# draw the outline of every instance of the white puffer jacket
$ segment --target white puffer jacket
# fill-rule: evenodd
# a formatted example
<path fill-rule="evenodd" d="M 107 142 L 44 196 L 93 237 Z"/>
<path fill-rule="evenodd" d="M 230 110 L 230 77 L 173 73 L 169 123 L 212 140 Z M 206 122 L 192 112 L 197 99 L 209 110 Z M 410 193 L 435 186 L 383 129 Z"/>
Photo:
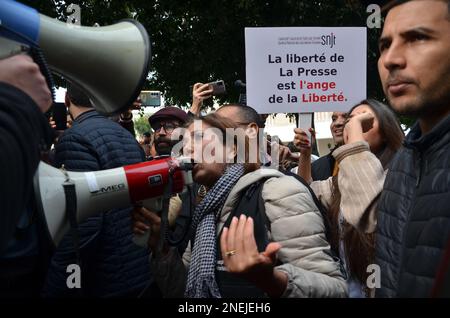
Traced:
<path fill-rule="evenodd" d="M 314 202 L 308 189 L 294 177 L 286 175 L 274 169 L 260 169 L 243 176 L 232 189 L 223 207 L 217 229 L 217 236 L 237 203 L 240 192 L 244 190 L 250 185 L 264 178 L 267 179 L 262 190 L 262 197 L 265 203 L 266 214 L 271 224 L 271 232 L 268 237 L 274 242 L 278 242 L 282 246 L 277 255 L 283 264 L 275 268 L 288 274 L 288 285 L 282 297 L 347 297 L 347 286 L 340 269 L 340 263 L 333 259 L 330 252 L 330 247 L 325 236 L 325 228 L 322 216 Z M 152 259 L 153 271 L 162 290 L 173 291 L 177 288 L 166 286 L 161 286 L 161 283 L 168 284 L 167 279 L 163 279 L 155 272 L 163 272 L 167 275 L 180 275 L 180 266 L 174 266 L 173 261 L 178 263 L 176 255 L 169 255 L 163 259 Z M 190 262 L 190 245 L 183 256 L 183 262 L 187 267 Z M 179 281 L 173 277 L 170 281 Z"/>
<path fill-rule="evenodd" d="M 347 293 L 346 283 L 340 270 L 340 264 L 330 256 L 330 247 L 325 236 L 325 228 L 322 216 L 314 202 L 308 189 L 294 177 L 286 175 L 274 169 L 260 169 L 242 177 L 231 191 L 223 207 L 218 228 L 218 234 L 224 223 L 228 218 L 239 197 L 239 192 L 263 178 L 270 178 L 265 182 L 262 192 L 266 213 L 271 225 L 270 237 L 272 241 L 280 243 L 282 247 L 276 255 L 283 264 L 275 269 L 285 272 L 289 278 L 288 286 L 282 297 L 345 297 Z"/>

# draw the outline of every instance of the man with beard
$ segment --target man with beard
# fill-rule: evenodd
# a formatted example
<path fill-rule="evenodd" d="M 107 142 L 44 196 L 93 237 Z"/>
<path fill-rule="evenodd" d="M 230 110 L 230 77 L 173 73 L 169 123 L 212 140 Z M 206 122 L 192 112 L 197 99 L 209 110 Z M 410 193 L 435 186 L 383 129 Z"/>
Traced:
<path fill-rule="evenodd" d="M 184 125 L 188 119 L 188 115 L 182 110 L 177 107 L 169 106 L 160 110 L 151 116 L 148 119 L 151 126 L 154 131 L 154 143 L 156 151 L 158 156 L 165 155 L 170 155 L 172 148 L 178 141 L 171 141 L 172 132 L 177 128 Z"/>
<path fill-rule="evenodd" d="M 151 127 L 154 131 L 153 147 L 155 148 L 157 156 L 171 155 L 173 146 L 177 144 L 180 140 L 171 140 L 172 134 L 176 128 L 181 127 L 187 122 L 190 116 L 193 117 L 197 116 L 192 111 L 192 107 L 189 115 L 178 107 L 170 106 L 166 106 L 148 118 Z M 178 239 L 185 234 L 190 225 L 191 211 L 190 199 L 188 193 L 185 193 L 171 197 L 168 210 L 169 223 L 175 231 L 171 236 Z M 150 228 L 146 224 L 145 218 L 141 215 L 144 209 L 137 207 L 131 217 L 135 220 L 142 221 L 134 228 L 135 234 L 142 235 Z M 187 244 L 187 240 L 183 239 L 178 245 L 180 252 L 183 252 Z M 194 185 L 194 191 L 199 191 L 198 185 Z M 155 285 L 153 288 L 157 288 Z"/>
<path fill-rule="evenodd" d="M 377 208 L 378 215 L 364 215 L 360 220 L 377 220 L 377 222 L 358 222 L 367 230 L 374 230 L 376 223 L 376 263 L 380 266 L 381 286 L 376 292 L 377 297 L 412 297 L 449 296 L 448 291 L 450 227 L 450 49 L 450 0 L 412 0 L 410 1 L 396 1 L 389 9 L 379 43 L 380 55 L 378 67 L 384 91 L 393 109 L 399 114 L 416 117 L 418 120 L 407 136 L 403 147 L 392 161 Z"/>

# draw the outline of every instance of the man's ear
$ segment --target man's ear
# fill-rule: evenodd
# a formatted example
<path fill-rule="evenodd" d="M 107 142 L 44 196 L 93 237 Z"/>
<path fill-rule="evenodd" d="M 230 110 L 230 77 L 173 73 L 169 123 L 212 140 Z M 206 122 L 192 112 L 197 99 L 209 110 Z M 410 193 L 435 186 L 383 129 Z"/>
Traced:
<path fill-rule="evenodd" d="M 235 161 L 236 155 L 237 157 L 237 152 L 236 145 L 231 146 L 233 147 L 225 147 L 225 151 L 226 161 L 228 163 L 234 163 Z"/>
<path fill-rule="evenodd" d="M 67 92 L 66 91 L 65 98 L 65 105 L 68 109 L 70 106 L 70 100 Z"/>
<path fill-rule="evenodd" d="M 257 138 L 259 129 L 258 125 L 255 123 L 252 123 L 248 124 L 245 130 L 245 131 L 247 135 L 250 139 Z"/>

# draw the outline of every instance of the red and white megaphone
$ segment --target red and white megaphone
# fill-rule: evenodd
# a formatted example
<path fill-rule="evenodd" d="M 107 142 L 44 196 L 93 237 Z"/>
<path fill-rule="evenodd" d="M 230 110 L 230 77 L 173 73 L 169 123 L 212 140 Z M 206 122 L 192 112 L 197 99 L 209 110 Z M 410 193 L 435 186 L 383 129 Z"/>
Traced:
<path fill-rule="evenodd" d="M 181 193 L 187 185 L 192 184 L 191 163 L 191 158 L 172 158 L 169 157 L 113 169 L 91 172 L 74 172 L 55 168 L 43 162 L 39 166 L 34 179 L 34 187 L 38 209 L 43 215 L 52 241 L 57 245 L 70 227 L 69 219 L 66 213 L 66 197 L 64 185 L 73 184 L 75 189 L 76 217 L 78 223 L 90 217 L 109 210 L 128 207 L 135 203 L 162 197 L 171 176 L 172 179 L 172 193 Z"/>

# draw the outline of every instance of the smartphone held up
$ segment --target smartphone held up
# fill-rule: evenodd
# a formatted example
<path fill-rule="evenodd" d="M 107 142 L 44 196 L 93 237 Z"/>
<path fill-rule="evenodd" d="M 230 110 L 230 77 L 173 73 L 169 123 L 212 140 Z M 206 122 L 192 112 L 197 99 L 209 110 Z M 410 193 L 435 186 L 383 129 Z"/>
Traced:
<path fill-rule="evenodd" d="M 226 93 L 226 86 L 223 80 L 216 80 L 218 81 L 210 82 L 205 84 L 201 84 L 201 89 L 207 91 L 205 90 L 211 91 L 211 95 L 213 96 L 222 95 Z M 193 96 L 194 86 L 195 85 L 191 85 L 189 88 L 191 98 Z"/>
<path fill-rule="evenodd" d="M 212 88 L 212 95 L 222 95 L 226 93 L 226 89 L 225 84 L 223 80 L 219 80 L 217 81 L 208 83 L 208 84 L 211 90 Z"/>

